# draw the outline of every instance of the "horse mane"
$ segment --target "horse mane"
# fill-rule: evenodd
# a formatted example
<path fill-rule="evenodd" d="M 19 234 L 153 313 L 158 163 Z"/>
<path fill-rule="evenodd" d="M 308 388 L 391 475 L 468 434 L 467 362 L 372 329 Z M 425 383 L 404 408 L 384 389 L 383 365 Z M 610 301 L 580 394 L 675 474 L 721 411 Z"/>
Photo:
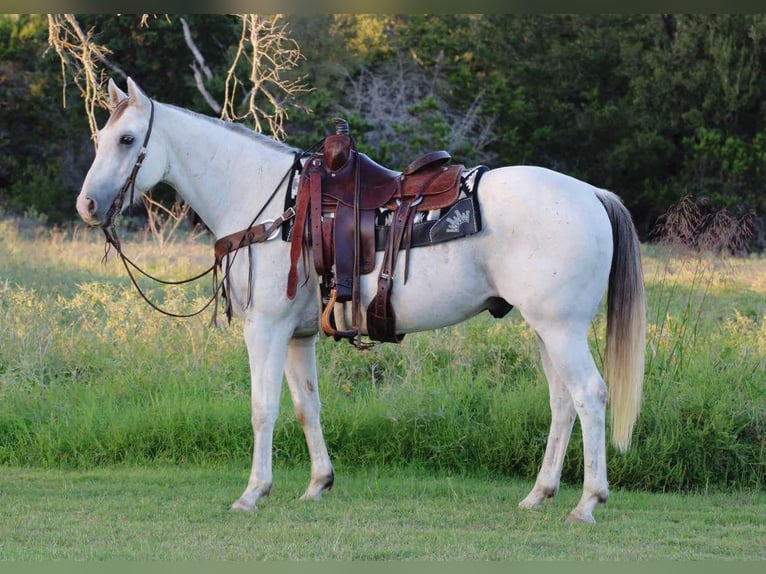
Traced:
<path fill-rule="evenodd" d="M 162 105 L 195 118 L 204 120 L 213 124 L 254 140 L 259 143 L 267 146 L 277 151 L 293 153 L 298 150 L 289 145 L 257 132 L 242 124 L 230 121 L 223 120 L 209 116 L 178 106 L 171 104 L 162 104 Z M 115 107 L 112 111 L 106 125 L 117 121 L 123 114 L 128 106 L 129 98 L 124 98 Z"/>
<path fill-rule="evenodd" d="M 293 147 L 253 130 L 242 124 L 209 116 L 181 107 L 171 104 L 162 104 L 168 107 L 187 115 L 206 121 L 223 128 L 256 141 L 278 151 L 291 153 L 297 150 Z"/>

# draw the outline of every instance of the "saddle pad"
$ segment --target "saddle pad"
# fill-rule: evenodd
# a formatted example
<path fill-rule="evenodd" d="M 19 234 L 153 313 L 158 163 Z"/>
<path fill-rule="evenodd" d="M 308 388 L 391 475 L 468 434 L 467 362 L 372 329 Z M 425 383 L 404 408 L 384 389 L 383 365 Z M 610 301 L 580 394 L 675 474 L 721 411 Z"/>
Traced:
<path fill-rule="evenodd" d="M 461 175 L 461 198 L 452 206 L 442 211 L 436 219 L 415 221 L 412 228 L 410 248 L 416 248 L 450 241 L 478 233 L 482 228 L 481 214 L 476 189 L 481 176 L 489 169 L 485 166 L 478 166 L 464 171 Z M 386 249 L 391 211 L 382 211 L 378 218 L 378 223 L 375 229 L 375 251 L 382 251 Z"/>

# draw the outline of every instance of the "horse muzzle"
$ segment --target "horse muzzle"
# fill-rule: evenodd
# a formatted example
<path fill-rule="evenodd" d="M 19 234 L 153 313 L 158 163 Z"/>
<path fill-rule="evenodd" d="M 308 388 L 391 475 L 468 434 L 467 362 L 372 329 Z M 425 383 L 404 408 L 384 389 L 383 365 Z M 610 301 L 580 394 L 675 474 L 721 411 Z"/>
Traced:
<path fill-rule="evenodd" d="M 76 207 L 78 214 L 85 223 L 92 226 L 107 226 L 112 218 L 111 209 L 109 205 L 105 206 L 96 199 L 83 191 L 77 198 Z"/>

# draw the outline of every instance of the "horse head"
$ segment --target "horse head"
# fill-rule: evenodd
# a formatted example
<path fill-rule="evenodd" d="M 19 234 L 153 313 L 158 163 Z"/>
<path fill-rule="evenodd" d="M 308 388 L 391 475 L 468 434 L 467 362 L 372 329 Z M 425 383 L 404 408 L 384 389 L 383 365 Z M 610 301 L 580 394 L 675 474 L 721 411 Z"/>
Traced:
<path fill-rule="evenodd" d="M 110 116 L 104 127 L 97 133 L 95 158 L 86 176 L 76 204 L 79 215 L 87 224 L 109 227 L 117 214 L 122 208 L 140 200 L 140 196 L 162 180 L 167 168 L 167 159 L 162 146 L 157 143 L 158 137 L 151 137 L 154 120 L 154 104 L 131 78 L 127 79 L 128 94 L 119 89 L 110 78 L 108 85 Z M 125 196 L 129 196 L 129 201 L 124 205 Z"/>

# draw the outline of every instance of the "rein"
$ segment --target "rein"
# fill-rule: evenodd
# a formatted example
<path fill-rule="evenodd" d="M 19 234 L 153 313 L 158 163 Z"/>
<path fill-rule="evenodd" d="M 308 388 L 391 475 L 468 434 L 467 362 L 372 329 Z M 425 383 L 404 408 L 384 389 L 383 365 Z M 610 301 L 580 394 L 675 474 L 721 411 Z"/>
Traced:
<path fill-rule="evenodd" d="M 215 323 L 217 313 L 217 297 L 223 286 L 223 279 L 220 283 L 217 278 L 218 261 L 202 272 L 192 277 L 181 280 L 164 280 L 154 276 L 142 269 L 123 252 L 115 227 L 109 228 L 103 228 L 107 244 L 107 254 L 109 245 L 114 247 L 135 289 L 146 303 L 155 310 L 166 316 L 177 318 L 189 318 L 200 314 L 206 310 L 212 303 L 216 302 L 216 308 L 212 322 Z M 162 308 L 150 300 L 139 284 L 131 268 L 137 271 L 145 277 L 155 282 L 165 285 L 181 285 L 191 283 L 213 272 L 213 293 L 209 300 L 197 311 L 189 313 L 175 313 Z M 227 276 L 230 268 L 229 264 L 224 275 Z"/>
<path fill-rule="evenodd" d="M 143 300 L 155 310 L 166 316 L 177 318 L 188 318 L 196 316 L 205 311 L 211 304 L 215 303 L 214 311 L 211 323 L 216 324 L 218 305 L 218 296 L 220 292 L 226 293 L 225 286 L 229 286 L 229 274 L 239 249 L 252 244 L 266 241 L 274 236 L 281 226 L 295 216 L 295 208 L 289 207 L 275 220 L 257 224 L 256 223 L 286 181 L 292 181 L 296 173 L 301 171 L 301 159 L 306 155 L 302 152 L 296 152 L 293 163 L 245 230 L 222 238 L 216 241 L 214 262 L 210 267 L 194 276 L 183 280 L 164 280 L 156 277 L 143 270 L 123 252 L 114 224 L 114 220 L 121 209 L 128 190 L 130 190 L 130 205 L 134 200 L 136 178 L 144 160 L 154 121 L 154 101 L 150 100 L 151 104 L 148 128 L 136 161 L 128 177 L 107 214 L 106 223 L 102 228 L 106 242 L 104 260 L 106 260 L 110 246 L 114 247 L 133 285 Z M 137 281 L 132 269 L 151 280 L 164 285 L 182 285 L 194 282 L 211 273 L 213 274 L 213 293 L 207 302 L 198 310 L 190 313 L 175 313 L 162 308 L 150 300 Z M 226 315 L 230 322 L 232 314 L 230 299 L 226 302 Z M 223 258 L 227 258 L 226 269 L 223 269 Z M 218 269 L 224 272 L 219 282 Z M 252 276 L 249 275 L 249 285 L 252 286 Z M 249 305 L 251 293 L 248 293 Z M 226 257 L 233 252 L 231 257 Z"/>

